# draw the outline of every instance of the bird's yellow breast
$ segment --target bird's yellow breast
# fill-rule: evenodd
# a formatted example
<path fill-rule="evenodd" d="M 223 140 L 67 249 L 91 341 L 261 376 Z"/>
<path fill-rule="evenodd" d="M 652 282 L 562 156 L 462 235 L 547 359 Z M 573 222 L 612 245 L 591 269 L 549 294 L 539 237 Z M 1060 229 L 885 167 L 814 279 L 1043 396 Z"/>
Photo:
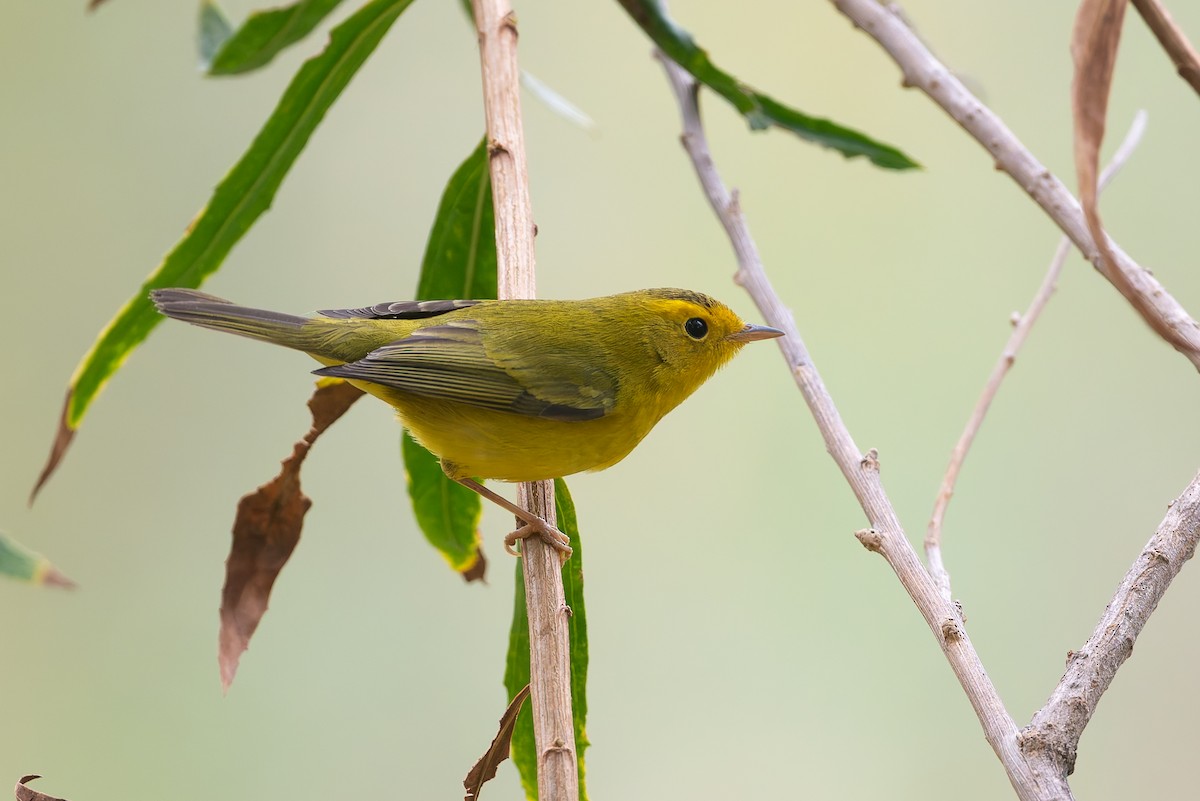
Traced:
<path fill-rule="evenodd" d="M 609 467 L 621 460 L 644 438 L 660 417 L 636 411 L 619 411 L 593 420 L 570 421 L 551 420 L 480 408 L 464 404 L 421 397 L 366 382 L 351 383 L 394 406 L 401 421 L 419 443 L 440 457 L 443 467 L 452 478 L 486 478 L 517 482 L 545 480 Z"/>

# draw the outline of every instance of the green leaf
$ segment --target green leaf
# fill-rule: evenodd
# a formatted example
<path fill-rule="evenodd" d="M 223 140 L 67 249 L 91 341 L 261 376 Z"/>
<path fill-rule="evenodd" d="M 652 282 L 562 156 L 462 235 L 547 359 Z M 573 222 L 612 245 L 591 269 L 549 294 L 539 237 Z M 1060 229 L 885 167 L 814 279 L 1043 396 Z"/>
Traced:
<path fill-rule="evenodd" d="M 895 147 L 878 142 L 859 132 L 841 126 L 829 120 L 810 116 L 780 103 L 766 95 L 752 89 L 714 65 L 706 52 L 696 44 L 688 32 L 679 27 L 668 15 L 659 0 L 618 0 L 659 49 L 698 80 L 729 101 L 746 118 L 752 130 L 760 130 L 773 125 L 792 132 L 806 140 L 838 151 L 847 157 L 865 156 L 878 167 L 900 170 L 920 167 L 917 163 Z"/>
<path fill-rule="evenodd" d="M 407 476 L 408 490 L 416 520 L 426 538 L 443 556 L 454 570 L 465 574 L 477 565 L 479 558 L 479 538 L 478 528 L 481 512 L 481 497 L 471 490 L 447 478 L 436 457 L 417 443 L 406 430 L 402 437 L 402 454 Z"/>
<path fill-rule="evenodd" d="M 469 298 L 468 299 L 496 298 L 496 252 L 492 196 L 485 138 L 456 170 L 445 187 L 428 240 L 417 289 L 417 300 Z M 402 449 L 416 519 L 426 537 L 443 555 L 454 569 L 467 575 L 477 565 L 479 538 L 477 529 L 482 502 L 478 495 L 448 478 L 441 469 L 437 459 L 405 433 Z"/>
<path fill-rule="evenodd" d="M 76 585 L 55 569 L 48 559 L 24 546 L 4 533 L 0 531 L 0 575 L 30 583 L 71 588 Z"/>
<path fill-rule="evenodd" d="M 329 44 L 322 53 L 307 61 L 295 75 L 279 103 L 247 151 L 216 188 L 208 204 L 193 221 L 182 239 L 110 322 L 82 360 L 71 380 L 60 426 L 50 457 L 33 493 L 37 492 L 58 464 L 92 401 L 137 345 L 162 319 L 149 300 L 149 290 L 162 287 L 198 287 L 208 275 L 216 271 L 232 248 L 269 207 L 281 183 L 324 116 L 400 14 L 411 4 L 412 0 L 372 0 L 331 32 Z"/>
<path fill-rule="evenodd" d="M 329 14 L 338 6 L 341 0 L 299 0 L 291 5 L 256 12 L 250 15 L 244 23 L 209 60 L 208 74 L 214 76 L 239 74 L 257 69 L 270 63 L 279 52 L 306 36 Z"/>
<path fill-rule="evenodd" d="M 493 202 L 485 137 L 456 170 L 445 187 L 427 243 L 417 290 L 417 300 L 460 299 L 494 299 L 497 293 L 497 264 Z"/>
<path fill-rule="evenodd" d="M 586 695 L 587 672 L 589 660 L 581 542 L 575 506 L 565 481 L 560 478 L 555 480 L 555 500 L 559 528 L 570 537 L 574 555 L 563 566 L 564 600 L 571 610 L 569 621 L 569 641 L 571 660 L 571 683 L 574 726 L 577 754 L 580 801 L 587 801 L 584 752 L 590 745 L 586 731 L 587 702 Z"/>
<path fill-rule="evenodd" d="M 207 71 L 210 67 L 214 57 L 233 33 L 233 29 L 219 7 L 211 0 L 203 0 L 200 6 L 197 31 L 197 45 L 201 69 Z"/>
<path fill-rule="evenodd" d="M 575 507 L 565 481 L 561 478 L 554 481 L 558 528 L 569 536 L 573 554 L 563 566 L 564 599 L 571 611 L 568 624 L 571 665 L 571 686 L 580 796 L 581 801 L 587 801 L 584 752 L 590 744 L 586 734 L 586 683 L 588 664 L 587 628 L 584 595 L 582 549 Z M 522 566 L 518 561 L 516 568 L 514 609 L 504 682 L 510 701 L 530 680 L 530 645 Z M 537 755 L 532 722 L 532 704 L 526 704 L 517 720 L 511 743 L 511 757 L 518 769 L 527 799 L 537 799 Z"/>

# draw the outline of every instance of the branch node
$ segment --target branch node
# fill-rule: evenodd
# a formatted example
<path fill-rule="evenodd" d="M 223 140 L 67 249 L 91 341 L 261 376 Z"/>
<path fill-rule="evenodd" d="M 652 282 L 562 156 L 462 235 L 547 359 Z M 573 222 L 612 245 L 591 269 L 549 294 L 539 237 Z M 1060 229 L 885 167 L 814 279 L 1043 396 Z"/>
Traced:
<path fill-rule="evenodd" d="M 860 466 L 865 470 L 876 472 L 880 471 L 880 464 L 878 450 L 872 446 L 860 460 Z"/>
<path fill-rule="evenodd" d="M 519 33 L 517 23 L 517 16 L 515 11 L 511 10 L 501 19 L 501 30 L 509 32 L 516 38 L 519 37 Z"/>
<path fill-rule="evenodd" d="M 882 549 L 884 538 L 884 534 L 872 528 L 856 530 L 855 536 L 868 551 L 879 553 Z"/>
<path fill-rule="evenodd" d="M 550 746 L 543 751 L 543 757 L 552 753 L 568 753 L 571 749 L 566 744 L 562 737 L 557 737 Z"/>
<path fill-rule="evenodd" d="M 726 213 L 731 217 L 736 219 L 741 217 L 740 198 L 740 192 L 737 188 L 733 188 L 730 192 L 728 204 L 726 206 Z"/>
<path fill-rule="evenodd" d="M 948 644 L 959 641 L 963 638 L 963 631 L 957 620 L 953 618 L 944 618 L 941 624 L 941 632 L 944 644 Z"/>

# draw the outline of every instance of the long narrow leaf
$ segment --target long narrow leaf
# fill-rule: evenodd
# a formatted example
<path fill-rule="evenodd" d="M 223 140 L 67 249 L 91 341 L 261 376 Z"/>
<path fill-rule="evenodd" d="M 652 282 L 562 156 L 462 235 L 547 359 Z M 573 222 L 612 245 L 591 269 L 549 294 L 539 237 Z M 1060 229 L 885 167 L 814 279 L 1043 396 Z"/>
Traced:
<path fill-rule="evenodd" d="M 484 577 L 475 568 L 480 566 L 481 555 L 478 530 L 481 513 L 481 499 L 476 493 L 447 478 L 436 457 L 415 441 L 407 431 L 402 436 L 402 455 L 407 476 L 408 490 L 415 518 L 427 540 L 441 553 L 452 569 L 461 573 L 469 580 Z"/>
<path fill-rule="evenodd" d="M 221 9 L 211 0 L 202 0 L 198 16 L 197 37 L 197 46 L 201 69 L 207 71 L 211 66 L 213 59 L 234 33 L 233 29 Z"/>
<path fill-rule="evenodd" d="M 485 140 L 479 145 L 455 171 L 444 190 L 426 248 L 417 293 L 418 300 L 465 298 L 496 298 L 496 248 L 493 227 L 493 204 Z M 415 516 L 425 536 L 443 555 L 452 567 L 469 578 L 482 576 L 477 528 L 482 504 L 478 495 L 446 477 L 435 457 L 405 434 L 402 449 Z"/>
<path fill-rule="evenodd" d="M 562 567 L 565 600 L 571 611 L 569 622 L 569 640 L 571 667 L 571 686 L 580 796 L 581 801 L 587 801 L 584 752 L 590 744 L 586 734 L 586 684 L 588 665 L 587 627 L 584 594 L 582 548 L 575 507 L 565 481 L 561 478 L 555 480 L 555 504 L 558 516 L 558 528 L 570 537 L 573 554 Z M 510 700 L 530 682 L 530 644 L 522 567 L 517 563 L 514 608 L 504 682 Z M 531 705 L 525 705 L 517 719 L 511 742 L 511 758 L 518 769 L 527 799 L 537 799 L 537 752 L 534 738 Z"/>
<path fill-rule="evenodd" d="M 332 31 L 327 49 L 302 65 L 250 148 L 217 187 L 209 203 L 192 222 L 183 238 L 110 322 L 82 360 L 71 380 L 59 428 L 48 462 L 34 489 L 34 496 L 58 465 L 92 401 L 137 345 L 141 343 L 162 319 L 148 299 L 149 290 L 160 287 L 196 287 L 220 266 L 227 254 L 269 207 L 281 183 L 324 116 L 400 14 L 411 4 L 412 0 L 373 0 Z"/>
<path fill-rule="evenodd" d="M 862 133 L 842 126 L 832 121 L 808 115 L 784 105 L 764 94 L 756 91 L 717 67 L 686 31 L 669 18 L 660 0 L 618 0 L 625 9 L 662 52 L 690 73 L 699 81 L 729 101 L 747 120 L 751 128 L 756 130 L 776 126 L 792 132 L 803 139 L 838 151 L 847 157 L 864 156 L 879 167 L 898 170 L 916 168 L 918 164 L 897 148 L 874 140 Z"/>
<path fill-rule="evenodd" d="M 254 70 L 270 63 L 278 53 L 306 36 L 340 4 L 341 0 L 299 0 L 289 5 L 256 12 L 250 15 L 240 28 L 229 37 L 211 59 L 207 72 L 214 76 L 238 74 Z"/>
<path fill-rule="evenodd" d="M 47 558 L 31 550 L 0 531 L 0 576 L 34 584 L 72 588 L 75 584 L 55 568 Z"/>

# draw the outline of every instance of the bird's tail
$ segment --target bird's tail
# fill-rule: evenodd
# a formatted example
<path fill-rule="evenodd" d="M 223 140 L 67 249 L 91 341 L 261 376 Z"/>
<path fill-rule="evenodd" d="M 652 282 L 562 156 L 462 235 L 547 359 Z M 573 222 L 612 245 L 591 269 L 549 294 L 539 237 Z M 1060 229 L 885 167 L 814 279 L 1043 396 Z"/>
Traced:
<path fill-rule="evenodd" d="M 306 329 L 308 318 L 276 312 L 240 306 L 223 299 L 191 289 L 155 289 L 149 294 L 159 312 L 166 316 L 202 327 L 231 333 L 308 352 L 314 346 L 312 328 Z"/>

